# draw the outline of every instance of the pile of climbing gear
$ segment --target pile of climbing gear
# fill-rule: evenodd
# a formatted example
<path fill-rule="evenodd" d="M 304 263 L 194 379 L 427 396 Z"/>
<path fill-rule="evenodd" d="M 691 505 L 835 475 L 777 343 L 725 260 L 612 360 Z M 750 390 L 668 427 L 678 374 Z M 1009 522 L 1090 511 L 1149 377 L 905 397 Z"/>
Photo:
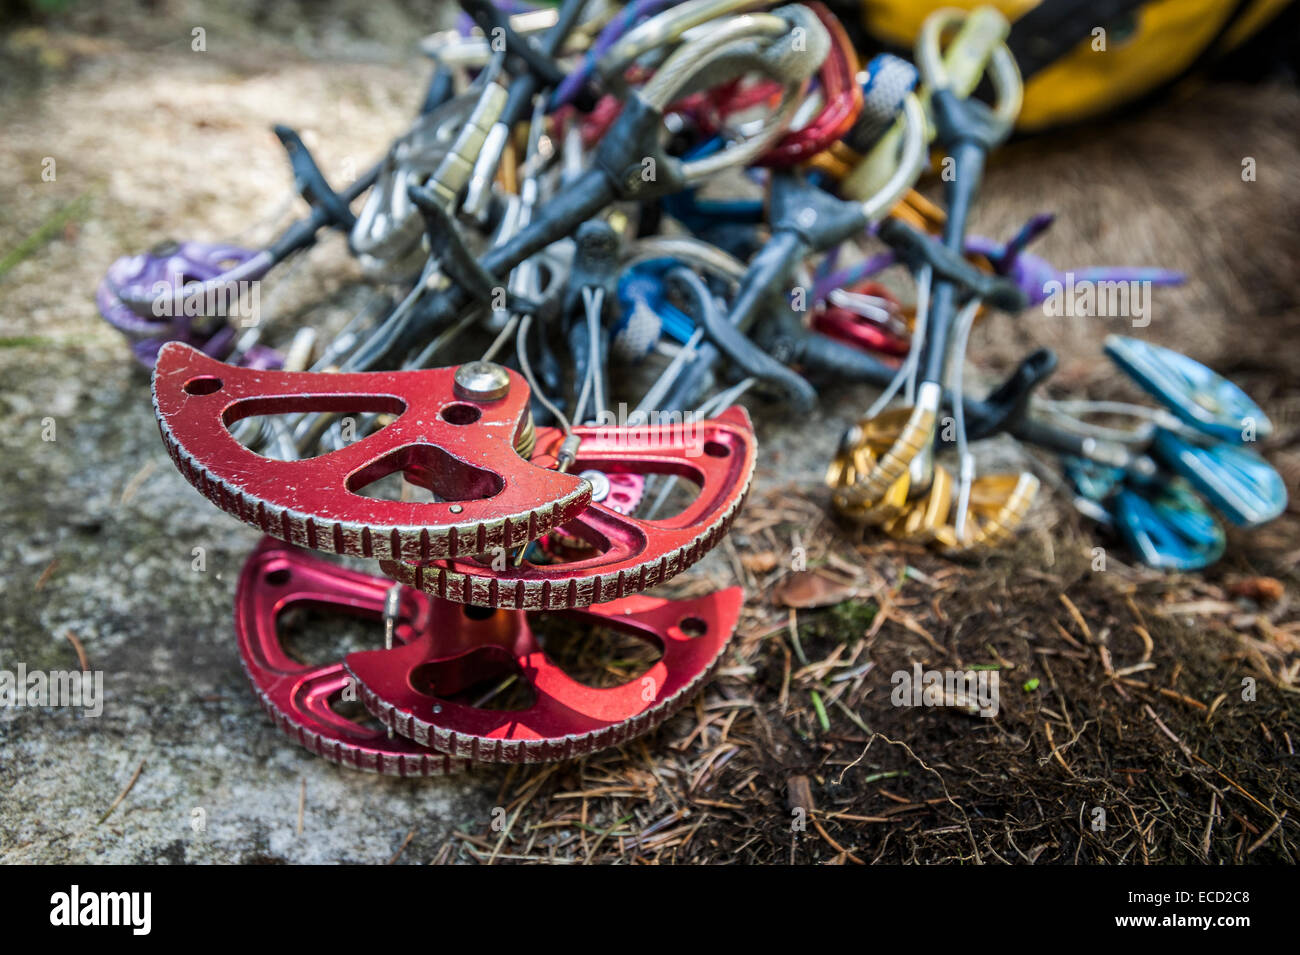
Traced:
<path fill-rule="evenodd" d="M 862 63 L 842 23 L 820 2 L 775 6 L 744 0 L 567 1 L 539 8 L 463 0 L 461 23 L 421 44 L 435 66 L 416 118 L 354 183 L 336 191 L 297 132 L 277 126 L 306 213 L 263 247 L 175 240 L 113 263 L 97 292 L 98 307 L 153 372 L 154 411 L 174 465 L 211 503 L 267 535 L 245 565 L 236 596 L 236 633 L 246 673 L 274 721 L 308 749 L 345 766 L 397 775 L 435 775 L 482 762 L 538 762 L 579 756 L 647 732 L 685 703 L 717 667 L 743 608 L 740 587 L 679 600 L 648 595 L 717 547 L 744 501 L 759 452 L 742 396 L 812 415 L 822 383 L 858 382 L 881 390 L 862 419 L 844 436 L 827 478 L 842 518 L 954 554 L 991 549 L 1011 539 L 1040 487 L 1032 473 L 977 473 L 971 443 L 1002 432 L 1057 453 L 1082 509 L 1115 528 L 1145 562 L 1162 567 L 1203 567 L 1223 550 L 1223 534 L 1202 499 L 1234 522 L 1254 527 L 1286 504 L 1276 473 L 1241 445 L 1267 433 L 1267 419 L 1238 389 L 1187 358 L 1132 339 L 1112 339 L 1106 352 L 1163 407 L 1046 400 L 1033 394 L 1055 369 L 1055 355 L 1038 350 L 984 399 L 969 398 L 962 376 L 972 326 L 988 308 L 1014 314 L 1041 299 L 1056 270 L 1024 249 L 1052 220 L 1042 215 L 1004 243 L 966 234 L 986 157 L 1011 133 L 1023 96 L 1005 18 L 992 8 L 937 12 L 924 22 L 913 63 L 886 53 Z M 334 233 L 344 237 L 370 302 L 346 319 L 299 327 L 233 307 Z M 547 648 L 555 628 L 608 628 L 650 648 L 650 667 L 610 686 L 575 680 Z M 373 621 L 375 646 L 320 664 L 303 664 L 286 644 L 284 619 L 307 609 L 325 609 Z M 912 189 L 926 171 L 950 161 L 942 210 Z M 916 286 L 911 307 L 875 277 L 893 266 Z M 1179 281 L 1161 270 L 1098 270 L 1093 276 Z M 1140 419 L 1129 431 L 1089 420 L 1119 414 Z"/>

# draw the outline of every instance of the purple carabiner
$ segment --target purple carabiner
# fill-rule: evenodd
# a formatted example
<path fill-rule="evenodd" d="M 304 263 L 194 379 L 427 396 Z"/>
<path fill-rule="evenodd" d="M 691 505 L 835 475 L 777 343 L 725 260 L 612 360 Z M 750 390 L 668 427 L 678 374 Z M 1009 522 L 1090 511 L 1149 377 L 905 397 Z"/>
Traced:
<path fill-rule="evenodd" d="M 239 284 L 261 277 L 255 261 L 265 253 L 227 244 L 169 240 L 144 253 L 120 258 L 111 265 L 96 291 L 96 303 L 103 318 L 126 336 L 138 361 L 151 368 L 163 343 L 174 340 L 185 342 L 216 358 L 225 357 L 235 344 L 235 329 L 225 320 L 232 316 L 232 301 L 236 308 L 249 297 L 249 286 Z M 241 362 L 256 367 L 278 367 L 279 355 L 265 346 L 253 346 Z"/>

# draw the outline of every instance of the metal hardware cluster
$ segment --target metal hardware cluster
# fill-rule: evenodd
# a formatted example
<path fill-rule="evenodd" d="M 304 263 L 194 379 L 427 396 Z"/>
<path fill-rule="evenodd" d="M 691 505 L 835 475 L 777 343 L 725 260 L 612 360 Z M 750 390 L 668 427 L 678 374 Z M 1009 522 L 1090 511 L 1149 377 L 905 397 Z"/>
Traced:
<path fill-rule="evenodd" d="M 926 22 L 912 62 L 886 54 L 862 64 L 844 28 L 823 4 L 570 0 L 537 9 L 464 0 L 461 25 L 422 43 L 435 65 L 418 117 L 357 181 L 337 191 L 294 130 L 276 127 L 308 211 L 263 248 L 175 241 L 113 263 L 98 291 L 99 308 L 153 372 L 154 409 L 174 464 L 214 504 L 268 535 L 243 569 L 235 613 L 240 652 L 250 679 L 277 724 L 311 750 L 349 767 L 420 776 L 485 762 L 561 760 L 621 742 L 660 723 L 709 677 L 740 617 L 739 587 L 684 601 L 644 595 L 717 545 L 745 498 L 758 454 L 751 423 L 736 401 L 747 393 L 808 416 L 825 381 L 869 383 L 881 393 L 844 439 L 827 475 L 841 516 L 951 553 L 998 546 L 1013 536 L 1040 486 L 1033 474 L 977 474 L 970 443 L 1002 432 L 1059 454 L 1083 509 L 1118 530 L 1143 561 L 1160 567 L 1203 567 L 1222 552 L 1223 534 L 1197 492 L 1232 521 L 1252 526 L 1278 515 L 1286 500 L 1277 472 L 1239 445 L 1268 433 L 1268 419 L 1237 388 L 1186 357 L 1131 339 L 1111 339 L 1107 353 L 1164 407 L 1041 399 L 1034 394 L 1056 367 L 1051 352 L 1036 352 L 983 400 L 969 396 L 962 380 L 970 329 L 986 308 L 1015 313 L 1040 300 L 1056 269 L 1024 249 L 1052 220 L 1040 216 L 1006 243 L 966 234 L 985 159 L 1010 133 L 1022 92 L 1003 17 L 991 9 L 937 12 Z M 267 281 L 331 233 L 344 234 L 372 301 L 345 322 L 291 331 L 265 313 L 248 328 L 227 307 L 252 283 Z M 536 615 L 549 613 L 622 631 L 660 650 L 658 662 L 633 681 L 599 690 L 570 678 L 546 654 Z M 280 619 L 299 606 L 324 606 L 375 621 L 376 647 L 318 667 L 302 664 L 285 648 Z M 932 161 L 946 163 L 944 210 L 912 190 Z M 914 308 L 874 277 L 894 265 L 915 283 Z M 1083 269 L 1094 279 L 1180 280 L 1170 272 Z M 487 705 L 510 682 L 526 685 L 531 703 L 511 710 Z M 380 577 L 309 552 L 378 561 Z M 1093 415 L 1138 415 L 1138 428 L 1100 426 Z M 380 726 L 344 716 L 346 701 L 360 702 Z M 374 491 L 400 475 L 400 494 Z"/>

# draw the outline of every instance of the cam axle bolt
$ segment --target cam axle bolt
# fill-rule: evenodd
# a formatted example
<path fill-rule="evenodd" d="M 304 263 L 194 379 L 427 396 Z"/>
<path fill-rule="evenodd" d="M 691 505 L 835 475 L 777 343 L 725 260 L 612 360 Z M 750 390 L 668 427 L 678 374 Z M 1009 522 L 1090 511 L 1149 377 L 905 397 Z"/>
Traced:
<path fill-rule="evenodd" d="M 611 482 L 605 473 L 599 470 L 589 469 L 581 472 L 578 476 L 590 482 L 592 486 L 592 502 L 603 502 L 611 491 Z"/>
<path fill-rule="evenodd" d="M 457 396 L 465 400 L 483 402 L 499 400 L 508 394 L 510 387 L 510 379 L 508 373 L 502 366 L 486 361 L 473 361 L 460 366 L 456 371 L 454 379 L 454 389 Z"/>

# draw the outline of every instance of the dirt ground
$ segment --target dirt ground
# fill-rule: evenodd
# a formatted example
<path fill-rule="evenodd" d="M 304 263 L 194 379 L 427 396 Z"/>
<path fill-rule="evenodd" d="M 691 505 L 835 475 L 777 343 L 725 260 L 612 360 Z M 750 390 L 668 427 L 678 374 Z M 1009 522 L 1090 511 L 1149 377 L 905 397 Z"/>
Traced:
<path fill-rule="evenodd" d="M 291 208 L 287 167 L 268 127 L 278 121 L 299 127 L 333 179 L 346 182 L 408 124 L 428 68 L 411 47 L 430 25 L 420 3 L 243 4 L 90 4 L 0 33 L 0 179 L 9 187 L 0 209 L 0 395 L 5 451 L 0 460 L 0 668 L 70 669 L 80 653 L 105 675 L 105 711 L 93 720 L 67 710 L 0 710 L 0 862 L 511 862 L 1295 862 L 1300 845 L 1297 781 L 1300 545 L 1300 381 L 1293 371 L 1300 320 L 1300 175 L 1294 162 L 1300 98 L 1294 87 L 1217 84 L 1190 91 L 1133 118 L 1006 146 L 990 167 L 973 231 L 1005 238 L 1036 211 L 1060 215 L 1035 250 L 1064 268 L 1117 263 L 1184 269 L 1186 286 L 1156 290 L 1150 327 L 1134 331 L 1118 320 L 991 316 L 973 335 L 974 365 L 990 382 L 1031 347 L 1051 345 L 1062 357 L 1051 395 L 1137 397 L 1100 355 L 1102 337 L 1120 331 L 1178 348 L 1237 380 L 1266 408 L 1278 431 L 1260 450 L 1285 474 L 1293 503 L 1283 518 L 1253 533 L 1230 531 L 1226 557 L 1203 575 L 1160 574 L 1133 565 L 1121 546 L 1076 515 L 1053 477 L 1057 467 L 999 439 L 983 455 L 1036 468 L 1046 488 L 1016 544 L 984 560 L 958 562 L 836 525 L 820 475 L 841 431 L 872 399 L 865 390 L 828 385 L 816 428 L 754 398 L 761 452 L 755 488 L 727 543 L 670 588 L 685 594 L 743 583 L 750 600 L 718 676 L 686 710 L 646 739 L 581 761 L 423 781 L 385 779 L 338 769 L 294 746 L 268 722 L 245 682 L 230 629 L 234 580 L 257 535 L 211 507 L 171 468 L 153 422 L 147 378 L 94 308 L 93 289 L 111 260 L 168 236 L 258 242 Z M 283 327 L 345 315 L 365 298 L 340 240 L 333 237 L 267 291 L 262 306 Z M 1002 688 L 997 716 L 891 705 L 891 673 L 922 668 L 994 668 Z M 811 574 L 794 575 L 789 556 L 801 547 Z M 206 570 L 193 570 L 193 547 L 206 548 Z M 205 29 L 205 52 L 191 50 L 194 27 Z M 1255 159 L 1255 181 L 1241 179 L 1244 158 Z"/>

